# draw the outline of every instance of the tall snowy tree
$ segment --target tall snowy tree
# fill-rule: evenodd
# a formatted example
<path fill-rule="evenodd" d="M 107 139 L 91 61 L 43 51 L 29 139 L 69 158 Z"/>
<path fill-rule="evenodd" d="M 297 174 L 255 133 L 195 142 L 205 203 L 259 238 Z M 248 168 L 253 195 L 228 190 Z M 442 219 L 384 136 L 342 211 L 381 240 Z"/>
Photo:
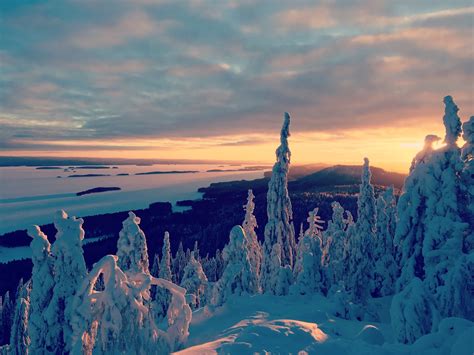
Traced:
<path fill-rule="evenodd" d="M 173 280 L 172 279 L 171 264 L 171 253 L 170 240 L 170 236 L 168 232 L 165 232 L 163 241 L 162 254 L 159 273 L 159 277 L 169 281 Z"/>
<path fill-rule="evenodd" d="M 374 250 L 376 219 L 376 215 L 374 189 L 370 182 L 371 176 L 369 165 L 369 160 L 365 157 L 364 162 L 362 177 L 358 199 L 358 218 L 356 224 L 356 233 L 353 237 L 349 239 L 350 261 L 351 276 L 348 280 L 348 287 L 350 291 L 352 299 L 355 303 L 365 304 L 373 287 L 374 267 Z"/>
<path fill-rule="evenodd" d="M 452 315 L 455 301 L 452 294 L 443 291 L 449 288 L 450 270 L 454 270 L 454 266 L 462 254 L 464 239 L 468 232 L 469 224 L 461 219 L 463 208 L 461 204 L 462 186 L 461 176 L 464 165 L 461 159 L 461 152 L 456 143 L 461 133 L 461 121 L 457 113 L 459 109 L 455 104 L 450 96 L 444 97 L 445 113 L 443 120 L 446 131 L 445 140 L 446 146 L 434 152 L 428 164 L 427 178 L 425 186 L 427 202 L 426 207 L 426 233 L 423 242 L 422 249 L 425 265 L 425 272 L 428 289 L 435 295 L 442 315 Z"/>
<path fill-rule="evenodd" d="M 297 259 L 295 263 L 294 274 L 295 283 L 293 287 L 294 292 L 301 294 L 313 294 L 322 291 L 323 287 L 322 252 L 321 230 L 323 221 L 318 217 L 318 208 L 313 209 L 315 210 L 309 212 L 309 216 L 307 220 L 309 223 L 309 227 L 302 238 L 299 239 L 297 250 Z"/>
<path fill-rule="evenodd" d="M 124 271 L 134 273 L 149 273 L 149 263 L 146 240 L 144 233 L 139 226 L 141 219 L 132 212 L 129 212 L 129 217 L 122 222 L 123 227 L 119 234 L 119 238 L 117 244 L 117 255 L 120 268 Z"/>
<path fill-rule="evenodd" d="M 10 298 L 10 293 L 8 290 L 4 295 L 2 305 L 1 321 L 2 325 L 2 340 L 1 338 L 2 344 L 8 343 L 10 338 L 10 332 L 12 325 L 13 318 L 14 312 L 14 299 Z"/>
<path fill-rule="evenodd" d="M 423 156 L 423 159 L 419 159 L 416 164 L 412 164 L 412 168 L 410 173 L 407 177 L 404 184 L 403 192 L 400 197 L 397 205 L 398 221 L 396 228 L 394 243 L 400 256 L 398 261 L 401 268 L 401 275 L 397 281 L 396 288 L 399 293 L 415 276 L 423 280 L 425 276 L 424 265 L 424 257 L 422 254 L 422 248 L 426 230 L 426 219 L 427 199 L 425 191 L 425 186 L 427 181 L 428 167 L 428 163 L 434 151 L 431 144 L 426 144 L 427 140 L 425 138 L 425 146 L 422 151 L 417 154 L 417 156 Z"/>
<path fill-rule="evenodd" d="M 30 353 L 29 349 L 30 347 L 29 324 L 30 302 L 30 297 L 31 285 L 29 281 L 18 289 L 17 296 L 16 307 L 14 315 L 10 338 L 10 354 L 15 355 L 26 355 Z M 33 355 L 34 352 L 30 351 Z"/>
<path fill-rule="evenodd" d="M 464 208 L 462 212 L 465 220 L 469 222 L 469 231 L 465 239 L 463 248 L 465 253 L 471 253 L 474 249 L 474 116 L 471 116 L 469 120 L 463 123 L 463 134 L 462 136 L 465 142 L 464 146 L 462 148 L 462 152 L 461 157 L 464 164 L 462 175 L 462 180 L 461 201 Z"/>
<path fill-rule="evenodd" d="M 261 277 L 262 287 L 264 291 L 274 288 L 270 280 L 270 275 L 272 260 L 271 256 L 273 245 L 277 243 L 280 244 L 282 266 L 289 265 L 292 269 L 294 260 L 294 254 L 296 246 L 293 222 L 292 208 L 287 186 L 288 184 L 288 176 L 291 154 L 288 143 L 290 119 L 289 113 L 285 113 L 280 138 L 280 145 L 276 151 L 276 156 L 277 160 L 273 167 L 271 178 L 269 183 L 267 195 L 267 211 L 268 221 L 265 227 L 265 239 L 263 249 L 263 260 Z"/>
<path fill-rule="evenodd" d="M 159 277 L 160 263 L 160 261 L 158 253 L 155 253 L 153 260 L 152 267 L 150 271 L 150 274 L 155 277 Z"/>
<path fill-rule="evenodd" d="M 185 288 L 188 294 L 193 295 L 194 300 L 191 306 L 192 309 L 196 309 L 202 307 L 206 302 L 205 297 L 206 289 L 208 281 L 206 276 L 203 270 L 201 263 L 195 258 L 194 253 L 192 253 L 189 261 L 184 270 L 183 278 L 181 283 L 181 287 Z"/>
<path fill-rule="evenodd" d="M 247 204 L 244 206 L 245 214 L 245 218 L 242 226 L 244 230 L 250 252 L 250 260 L 253 271 L 257 278 L 257 283 L 260 284 L 260 272 L 262 260 L 262 254 L 261 245 L 258 240 L 255 230 L 257 227 L 257 221 L 254 215 L 254 211 L 255 207 L 253 190 L 249 189 L 248 192 Z"/>
<path fill-rule="evenodd" d="M 51 247 L 46 235 L 42 232 L 38 226 L 34 226 L 28 229 L 28 234 L 32 239 L 30 246 L 32 253 L 32 279 L 31 277 L 32 287 L 30 297 L 31 303 L 30 307 L 29 328 L 29 334 L 31 343 L 30 350 L 32 354 L 38 353 L 44 350 L 51 350 L 53 345 L 49 336 L 46 311 L 53 294 L 54 283 L 53 266 L 53 260 L 51 254 Z"/>
<path fill-rule="evenodd" d="M 374 252 L 375 264 L 374 289 L 374 294 L 377 296 L 386 296 L 393 293 L 398 270 L 394 257 L 393 238 L 391 231 L 390 219 L 389 215 L 392 211 L 385 200 L 385 195 L 380 195 L 377 199 L 377 230 L 375 240 L 375 248 Z M 390 194 L 387 194 L 387 198 L 390 199 Z"/>
<path fill-rule="evenodd" d="M 212 301 L 213 305 L 222 305 L 228 299 L 230 295 L 251 294 L 258 292 L 255 274 L 253 273 L 250 261 L 250 252 L 246 243 L 245 233 L 241 226 L 234 226 L 230 233 L 229 242 L 225 247 L 223 251 L 223 255 L 226 265 L 222 276 L 214 287 Z"/>
<path fill-rule="evenodd" d="M 186 257 L 183 246 L 182 242 L 180 241 L 178 249 L 173 260 L 173 270 L 174 282 L 178 285 L 181 281 L 185 266 L 186 266 Z"/>
<path fill-rule="evenodd" d="M 338 202 L 335 201 L 331 203 L 332 209 L 332 220 L 328 222 L 328 228 L 323 233 L 326 237 L 326 266 L 325 278 L 326 288 L 329 289 L 332 285 L 336 285 L 342 279 L 344 270 L 343 262 L 344 254 L 344 250 L 346 242 L 346 221 L 344 218 L 344 210 Z"/>
<path fill-rule="evenodd" d="M 82 241 L 84 238 L 84 231 L 82 227 L 83 219 L 77 219 L 74 217 L 69 217 L 65 211 L 58 211 L 55 216 L 54 224 L 57 231 L 56 240 L 51 248 L 51 253 L 53 257 L 54 281 L 53 296 L 46 312 L 46 316 L 48 324 L 48 332 L 51 340 L 52 352 L 56 353 L 66 352 L 70 350 L 72 332 L 71 323 L 72 304 L 74 295 L 79 286 L 85 278 L 87 272 L 85 262 L 83 256 Z"/>

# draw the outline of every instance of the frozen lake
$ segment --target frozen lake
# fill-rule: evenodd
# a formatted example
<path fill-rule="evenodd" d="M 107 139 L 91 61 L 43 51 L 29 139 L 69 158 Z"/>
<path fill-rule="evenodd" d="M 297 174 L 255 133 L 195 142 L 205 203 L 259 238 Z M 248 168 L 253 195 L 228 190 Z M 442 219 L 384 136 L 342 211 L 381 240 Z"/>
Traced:
<path fill-rule="evenodd" d="M 246 166 L 226 165 L 183 164 L 156 164 L 147 166 L 125 165 L 110 166 L 106 169 L 67 169 L 38 169 L 34 167 L 0 167 L 0 234 L 19 229 L 24 229 L 32 224 L 45 224 L 51 222 L 54 211 L 64 208 L 70 215 L 83 216 L 145 208 L 152 202 L 171 202 L 176 210 L 176 202 L 180 200 L 200 198 L 197 188 L 207 186 L 213 182 L 260 178 L 268 168 L 260 167 L 253 171 L 231 171 L 209 172 L 207 170 L 239 170 Z M 121 191 L 112 191 L 80 196 L 76 196 L 76 193 L 97 187 L 120 187 Z M 178 171 L 198 171 L 194 173 L 176 173 L 156 175 L 134 175 L 138 173 L 156 172 L 155 171 L 167 172 Z M 90 174 L 101 174 L 110 176 L 67 177 L 71 175 L 88 175 Z"/>

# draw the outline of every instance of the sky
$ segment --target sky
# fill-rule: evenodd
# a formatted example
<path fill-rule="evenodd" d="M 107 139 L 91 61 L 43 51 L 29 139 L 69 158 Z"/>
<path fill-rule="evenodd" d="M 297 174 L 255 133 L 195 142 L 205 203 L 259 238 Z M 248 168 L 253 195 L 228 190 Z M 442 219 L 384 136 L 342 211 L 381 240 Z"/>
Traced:
<path fill-rule="evenodd" d="M 273 162 L 284 111 L 292 115 L 290 144 L 293 163 L 361 163 L 366 155 L 373 165 L 406 173 L 412 158 L 422 146 L 425 135 L 432 133 L 442 136 L 443 96 L 452 95 L 460 110 L 460 117 L 465 122 L 474 112 L 474 7 L 472 1 L 454 0 L 279 1 L 71 0 L 52 1 L 30 0 L 0 2 L 0 155 L 192 159 Z"/>

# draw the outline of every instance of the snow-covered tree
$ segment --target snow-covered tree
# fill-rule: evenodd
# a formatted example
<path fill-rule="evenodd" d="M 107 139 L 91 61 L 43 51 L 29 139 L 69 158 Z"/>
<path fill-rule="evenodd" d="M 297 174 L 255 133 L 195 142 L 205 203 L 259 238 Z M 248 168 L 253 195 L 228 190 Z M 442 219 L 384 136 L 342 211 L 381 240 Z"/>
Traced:
<path fill-rule="evenodd" d="M 234 226 L 230 233 L 229 242 L 225 247 L 223 251 L 223 255 L 226 265 L 222 276 L 214 287 L 212 301 L 213 305 L 221 305 L 227 300 L 230 295 L 251 294 L 258 292 L 255 274 L 253 273 L 250 261 L 250 252 L 246 243 L 245 233 L 241 226 Z"/>
<path fill-rule="evenodd" d="M 48 323 L 48 334 L 51 340 L 52 352 L 56 353 L 70 350 L 72 332 L 71 323 L 72 304 L 74 295 L 79 286 L 85 278 L 87 272 L 85 262 L 83 256 L 82 241 L 84 238 L 84 230 L 82 229 L 83 219 L 77 219 L 74 217 L 69 217 L 65 211 L 58 211 L 55 216 L 54 223 L 57 232 L 55 241 L 51 248 L 51 253 L 53 257 L 54 285 L 52 298 L 45 315 Z"/>
<path fill-rule="evenodd" d="M 453 298 L 442 292 L 440 288 L 448 284 L 450 277 L 449 272 L 453 269 L 456 262 L 462 255 L 464 239 L 469 229 L 469 224 L 462 220 L 462 185 L 461 176 L 464 165 L 461 159 L 460 150 L 456 143 L 461 133 L 461 122 L 457 113 L 459 109 L 455 104 L 450 96 L 444 97 L 445 109 L 444 122 L 446 131 L 445 140 L 446 146 L 433 153 L 427 166 L 427 174 L 425 183 L 426 207 L 425 235 L 422 246 L 422 252 L 424 260 L 424 268 L 427 286 L 430 291 L 435 294 L 442 316 L 451 314 L 454 307 Z"/>
<path fill-rule="evenodd" d="M 374 252 L 375 264 L 374 287 L 374 294 L 377 296 L 385 296 L 393 294 L 398 271 L 394 257 L 393 238 L 391 231 L 390 218 L 388 214 L 391 210 L 385 200 L 385 195 L 380 195 L 377 200 L 377 230 L 375 240 L 375 248 Z M 388 194 L 387 198 L 390 198 L 390 194 Z"/>
<path fill-rule="evenodd" d="M 54 281 L 53 268 L 53 260 L 51 254 L 51 246 L 46 236 L 37 225 L 28 229 L 28 234 L 32 239 L 30 246 L 32 253 L 32 261 L 33 265 L 31 282 L 32 282 L 30 298 L 29 334 L 31 343 L 30 348 L 31 353 L 34 354 L 47 349 L 52 349 L 53 345 L 49 336 L 46 311 L 53 294 Z"/>
<path fill-rule="evenodd" d="M 430 157 L 434 150 L 433 145 L 435 143 L 441 140 L 441 138 L 436 135 L 430 134 L 425 137 L 423 149 L 413 158 L 410 168 L 409 172 L 412 173 L 413 170 L 420 164 L 422 164 L 426 162 Z"/>
<path fill-rule="evenodd" d="M 15 355 L 22 355 L 29 354 L 30 341 L 29 330 L 30 297 L 31 286 L 29 281 L 18 289 L 16 305 L 10 337 L 10 354 Z"/>
<path fill-rule="evenodd" d="M 129 217 L 122 222 L 123 227 L 119 234 L 119 238 L 117 244 L 117 255 L 120 268 L 124 271 L 134 273 L 149 273 L 149 263 L 146 240 L 144 233 L 139 226 L 141 219 L 132 212 L 129 212 Z"/>
<path fill-rule="evenodd" d="M 204 270 L 205 274 L 210 282 L 214 282 L 217 281 L 217 265 L 215 257 L 206 257 L 203 261 L 202 265 Z"/>
<path fill-rule="evenodd" d="M 419 278 L 415 277 L 410 282 L 403 291 L 394 296 L 392 302 L 390 310 L 392 328 L 398 341 L 402 343 L 412 343 L 421 336 L 430 332 L 436 319 L 436 310 L 434 309 L 430 294 L 424 289 L 423 283 Z"/>
<path fill-rule="evenodd" d="M 191 306 L 192 309 L 196 309 L 202 307 L 206 302 L 205 297 L 206 289 L 208 281 L 201 264 L 195 257 L 193 252 L 191 255 L 190 259 L 184 270 L 184 273 L 181 285 L 187 292 L 187 294 L 193 295 L 194 301 Z"/>
<path fill-rule="evenodd" d="M 157 288 L 153 294 L 154 298 L 152 303 L 153 313 L 156 320 L 162 320 L 166 315 L 169 304 L 171 300 L 171 295 L 167 289 L 161 288 Z M 160 278 L 168 281 L 172 281 L 171 262 L 171 258 L 170 237 L 168 232 L 165 232 L 163 241 L 161 262 L 159 269 L 159 276 Z"/>
<path fill-rule="evenodd" d="M 185 266 L 186 266 L 186 257 L 183 246 L 182 242 L 180 241 L 178 249 L 173 260 L 173 270 L 174 282 L 178 285 L 181 281 Z"/>
<path fill-rule="evenodd" d="M 353 302 L 361 304 L 365 304 L 373 287 L 374 267 L 374 250 L 376 219 L 376 215 L 374 189 L 370 182 L 371 175 L 369 165 L 369 160 L 365 157 L 362 176 L 362 181 L 358 198 L 358 218 L 356 224 L 356 232 L 354 236 L 349 239 L 350 265 L 351 274 L 347 285 L 350 291 Z"/>
<path fill-rule="evenodd" d="M 424 268 L 424 258 L 422 254 L 422 248 L 426 230 L 426 212 L 427 198 L 424 189 L 428 172 L 428 162 L 433 152 L 432 146 L 425 147 L 418 155 L 422 155 L 425 157 L 416 164 L 412 164 L 413 168 L 405 180 L 403 192 L 400 197 L 397 205 L 398 221 L 396 228 L 394 243 L 400 256 L 399 264 L 401 268 L 401 274 L 397 282 L 397 291 L 401 291 L 415 276 L 423 280 L 425 275 Z"/>
<path fill-rule="evenodd" d="M 162 251 L 162 255 L 159 272 L 159 277 L 169 281 L 173 280 L 172 279 L 171 264 L 171 258 L 170 237 L 168 232 L 165 232 L 164 237 Z"/>
<path fill-rule="evenodd" d="M 355 238 L 357 232 L 356 229 L 356 225 L 354 221 L 353 217 L 350 211 L 346 211 L 347 218 L 344 220 L 347 226 L 345 232 L 345 239 L 343 252 L 342 263 L 342 281 L 344 289 L 348 289 L 350 282 L 352 274 L 351 265 L 351 251 L 350 249 L 352 244 L 351 242 L 353 238 Z M 347 297 L 347 293 L 345 293 Z"/>
<path fill-rule="evenodd" d="M 301 294 L 311 294 L 321 292 L 323 287 L 322 252 L 321 230 L 323 221 L 318 217 L 318 208 L 313 209 L 315 210 L 309 212 L 309 216 L 307 220 L 309 223 L 309 228 L 299 240 L 297 248 L 296 260 L 294 270 L 294 277 L 295 283 L 292 288 L 294 292 Z"/>
<path fill-rule="evenodd" d="M 157 253 L 154 254 L 153 260 L 152 267 L 150 271 L 151 275 L 155 277 L 159 277 L 160 263 L 159 254 Z"/>
<path fill-rule="evenodd" d="M 14 300 L 10 297 L 10 293 L 8 290 L 4 295 L 2 305 L 1 321 L 2 325 L 2 339 L 2 343 L 8 343 L 10 338 L 10 332 L 12 325 L 13 318 L 14 312 Z"/>
<path fill-rule="evenodd" d="M 325 257 L 323 261 L 323 265 L 325 268 L 325 286 L 328 291 L 331 286 L 336 284 L 342 280 L 343 272 L 343 264 L 344 250 L 346 242 L 346 221 L 344 218 L 344 210 L 338 202 L 335 201 L 331 203 L 332 209 L 332 219 L 328 223 L 328 228 L 323 233 L 325 236 L 326 243 L 325 250 Z"/>
<path fill-rule="evenodd" d="M 472 290 L 468 290 L 474 282 L 472 278 L 472 258 L 465 253 L 466 239 L 469 234 L 469 224 L 463 217 L 465 199 L 463 197 L 463 170 L 466 166 L 461 159 L 461 153 L 456 143 L 461 131 L 461 125 L 457 107 L 450 96 L 444 97 L 445 109 L 444 121 L 446 131 L 445 140 L 446 146 L 431 152 L 424 161 L 416 166 L 406 180 L 404 192 L 400 198 L 398 206 L 399 221 L 396 231 L 396 242 L 399 246 L 402 254 L 401 260 L 402 272 L 397 284 L 398 291 L 406 292 L 402 290 L 415 276 L 423 281 L 423 286 L 427 294 L 433 295 L 434 302 L 442 317 L 472 315 L 472 308 L 466 300 L 472 299 Z"/>
<path fill-rule="evenodd" d="M 245 218 L 242 227 L 244 230 L 247 241 L 248 247 L 250 251 L 250 260 L 253 271 L 255 274 L 257 279 L 257 283 L 260 284 L 260 272 L 262 260 L 262 254 L 261 245 L 258 240 L 255 230 L 258 227 L 256 218 L 254 215 L 254 211 L 255 207 L 253 190 L 249 189 L 248 192 L 247 204 L 244 206 L 245 214 Z"/>
<path fill-rule="evenodd" d="M 296 246 L 294 228 L 292 221 L 292 208 L 287 186 L 288 184 L 288 176 L 291 154 L 288 143 L 290 119 L 289 113 L 285 113 L 280 138 L 280 145 L 276 151 L 276 156 L 277 160 L 273 167 L 272 174 L 268 187 L 267 198 L 267 213 L 268 221 L 265 227 L 265 239 L 263 247 L 263 259 L 261 277 L 262 287 L 265 292 L 269 289 L 275 288 L 270 281 L 270 273 L 272 266 L 272 262 L 271 257 L 273 245 L 277 243 L 280 244 L 282 266 L 289 265 L 292 269 L 294 260 L 294 254 Z"/>
<path fill-rule="evenodd" d="M 461 157 L 464 164 L 462 175 L 462 180 L 461 201 L 464 208 L 462 209 L 464 220 L 468 221 L 470 227 L 469 228 L 470 232 L 466 235 L 463 248 L 465 253 L 471 252 L 474 248 L 474 116 L 471 116 L 469 120 L 463 123 L 463 138 L 465 143 L 462 149 Z"/>

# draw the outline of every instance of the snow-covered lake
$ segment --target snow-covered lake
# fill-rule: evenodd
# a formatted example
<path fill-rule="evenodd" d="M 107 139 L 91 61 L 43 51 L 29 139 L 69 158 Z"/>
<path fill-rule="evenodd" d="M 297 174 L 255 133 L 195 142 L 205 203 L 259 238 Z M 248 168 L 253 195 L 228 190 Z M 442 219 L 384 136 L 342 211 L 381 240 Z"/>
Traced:
<path fill-rule="evenodd" d="M 168 201 L 172 203 L 175 210 L 179 209 L 174 205 L 180 200 L 200 198 L 197 188 L 207 186 L 213 182 L 261 178 L 266 169 L 250 171 L 207 172 L 214 169 L 227 170 L 237 170 L 246 167 L 233 165 L 173 164 L 156 164 L 147 166 L 125 165 L 118 165 L 114 168 L 104 169 L 80 169 L 64 171 L 67 167 L 59 169 L 43 169 L 39 170 L 34 167 L 0 167 L 0 234 L 19 229 L 23 229 L 32 224 L 43 224 L 51 222 L 54 211 L 62 208 L 72 215 L 83 216 L 145 208 L 151 203 Z M 96 187 L 120 187 L 121 191 L 113 191 L 79 196 L 75 193 Z M 155 175 L 134 175 L 138 173 L 154 172 L 155 171 L 198 171 L 194 173 L 179 173 Z M 74 174 L 84 175 L 93 174 L 102 174 L 111 176 L 67 177 Z"/>

